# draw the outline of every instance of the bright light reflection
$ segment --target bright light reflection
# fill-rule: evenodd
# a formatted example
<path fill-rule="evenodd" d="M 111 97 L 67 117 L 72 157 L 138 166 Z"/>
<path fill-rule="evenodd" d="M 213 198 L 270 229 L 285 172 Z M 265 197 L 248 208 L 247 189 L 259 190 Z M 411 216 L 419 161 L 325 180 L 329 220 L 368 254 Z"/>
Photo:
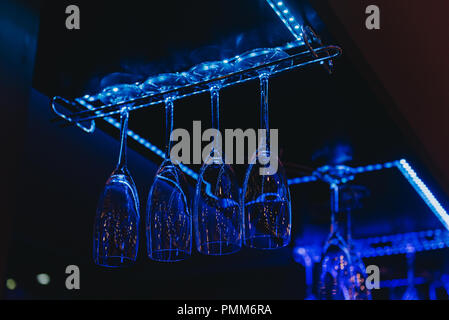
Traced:
<path fill-rule="evenodd" d="M 12 290 L 16 290 L 14 289 L 18 286 L 17 285 L 14 279 L 10 278 L 6 280 L 6 285 L 7 289 Z"/>
<path fill-rule="evenodd" d="M 36 278 L 39 284 L 44 285 L 48 285 L 50 282 L 50 277 L 49 275 L 45 273 L 41 273 L 36 276 Z"/>

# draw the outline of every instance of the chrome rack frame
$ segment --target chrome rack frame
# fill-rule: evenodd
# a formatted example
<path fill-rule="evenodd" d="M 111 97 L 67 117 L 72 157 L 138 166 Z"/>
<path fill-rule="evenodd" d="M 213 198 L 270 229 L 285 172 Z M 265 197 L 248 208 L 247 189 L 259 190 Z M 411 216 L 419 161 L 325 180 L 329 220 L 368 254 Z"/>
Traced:
<path fill-rule="evenodd" d="M 119 114 L 122 107 L 126 105 L 130 111 L 153 106 L 164 103 L 164 96 L 169 94 L 178 100 L 209 91 L 208 84 L 219 81 L 223 82 L 222 88 L 238 85 L 253 80 L 258 79 L 258 71 L 268 67 L 291 61 L 291 65 L 275 70 L 270 77 L 276 76 L 288 71 L 300 69 L 313 64 L 323 64 L 330 73 L 332 66 L 332 60 L 342 54 L 341 48 L 333 45 L 326 46 L 322 46 L 321 42 L 316 36 L 311 28 L 304 28 L 304 35 L 308 34 L 313 38 L 309 40 L 308 36 L 304 36 L 304 41 L 298 41 L 288 44 L 283 47 L 287 52 L 296 51 L 301 51 L 292 53 L 289 57 L 261 65 L 197 83 L 187 85 L 168 91 L 150 95 L 145 95 L 138 98 L 114 104 L 105 105 L 99 100 L 98 95 L 88 95 L 70 100 L 56 95 L 51 102 L 51 106 L 54 113 L 59 117 L 52 120 L 54 122 L 66 121 L 65 126 L 70 125 L 76 125 L 88 133 L 92 133 L 95 128 L 95 120 Z M 64 113 L 58 106 L 64 107 L 70 112 Z M 237 56 L 228 60 L 230 64 L 239 57 Z M 313 43 L 320 45 L 314 48 Z"/>

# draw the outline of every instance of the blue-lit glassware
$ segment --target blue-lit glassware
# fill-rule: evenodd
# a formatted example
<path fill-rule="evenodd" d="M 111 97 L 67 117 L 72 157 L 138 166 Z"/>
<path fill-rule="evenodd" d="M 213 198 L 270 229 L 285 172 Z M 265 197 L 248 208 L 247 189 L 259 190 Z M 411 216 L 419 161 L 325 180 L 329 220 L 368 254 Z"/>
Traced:
<path fill-rule="evenodd" d="M 173 129 L 173 115 L 174 101 L 177 97 L 173 94 L 168 94 L 164 96 L 165 100 L 165 113 L 166 117 L 165 140 L 165 159 L 159 168 L 149 194 L 148 198 L 146 220 L 147 247 L 149 258 L 157 261 L 166 262 L 174 262 L 183 260 L 189 258 L 191 254 L 191 242 L 192 226 L 190 209 L 188 203 L 188 192 L 187 183 L 184 175 L 177 164 L 173 162 L 170 157 L 171 145 L 170 136 Z M 169 74 L 162 74 L 148 79 L 140 86 L 146 94 L 150 94 L 158 92 L 164 92 L 172 90 L 187 83 L 185 76 L 179 73 L 173 73 Z"/>
<path fill-rule="evenodd" d="M 268 90 L 269 76 L 274 70 L 291 65 L 292 61 L 283 61 L 283 62 L 258 70 L 261 92 L 261 129 L 265 129 L 266 134 L 259 142 L 258 148 L 251 161 L 246 173 L 243 189 L 241 205 L 244 211 L 244 238 L 246 247 L 262 249 L 275 249 L 283 247 L 289 244 L 291 236 L 291 205 L 289 188 L 283 167 L 277 155 L 277 150 L 270 150 L 270 134 L 268 112 Z M 240 55 L 237 61 L 237 69 L 242 70 L 255 67 L 289 57 L 287 53 L 277 48 L 275 49 L 256 49 Z M 275 169 L 271 167 L 269 163 L 276 163 Z"/>
<path fill-rule="evenodd" d="M 105 188 L 99 202 L 96 214 L 94 226 L 94 235 L 93 254 L 94 260 L 97 265 L 108 267 L 118 267 L 130 265 L 136 261 L 139 243 L 139 238 L 138 234 L 140 217 L 139 210 L 139 200 L 136 188 L 133 180 L 128 171 L 126 163 L 126 145 L 128 117 L 129 117 L 128 106 L 124 106 L 121 111 L 121 116 L 120 151 L 118 164 L 107 181 Z M 123 85 L 112 86 L 103 90 L 100 95 L 100 99 L 106 104 L 117 103 L 131 99 L 140 96 L 141 91 L 137 86 L 122 84 Z"/>
<path fill-rule="evenodd" d="M 304 267 L 305 273 L 306 295 L 304 300 L 318 300 L 314 292 L 314 262 L 313 257 L 314 253 L 312 248 L 307 248 L 301 247 L 296 249 L 297 257 L 301 257 L 301 263 Z"/>
<path fill-rule="evenodd" d="M 415 261 L 415 249 L 412 245 L 408 245 L 406 249 L 407 269 L 407 274 L 408 284 L 405 292 L 402 297 L 402 300 L 420 300 L 419 295 L 414 283 L 415 281 L 415 271 L 414 273 L 415 267 L 414 265 Z"/>
<path fill-rule="evenodd" d="M 350 264 L 351 272 L 351 281 L 353 285 L 354 290 L 353 295 L 353 300 L 372 300 L 371 292 L 366 285 L 367 274 L 366 273 L 366 267 L 360 255 L 360 253 L 354 245 L 352 241 L 351 222 L 351 213 L 349 209 L 346 213 L 347 225 L 347 234 L 346 241 L 350 255 L 351 259 L 351 266 Z"/>
<path fill-rule="evenodd" d="M 350 266 L 352 274 L 351 281 L 353 283 L 354 291 L 353 300 L 372 300 L 371 292 L 366 285 L 366 280 L 367 276 L 366 271 L 366 267 L 361 257 L 359 248 L 356 247 L 352 239 L 352 209 L 361 208 L 359 199 L 363 196 L 366 189 L 362 187 L 353 185 L 342 184 L 340 188 L 340 203 L 339 210 L 344 211 L 344 219 L 346 222 L 346 226 L 343 230 L 339 229 L 341 234 L 346 241 L 347 249 L 349 251 L 351 259 L 351 264 Z M 345 181 L 344 176 L 340 176 L 341 180 Z"/>
<path fill-rule="evenodd" d="M 235 175 L 231 167 L 225 163 L 221 148 L 218 144 L 219 139 L 215 136 L 209 155 L 201 168 L 195 194 L 193 216 L 197 250 L 201 253 L 208 255 L 224 255 L 236 252 L 241 249 L 242 233 L 242 220 L 239 202 L 239 190 Z M 203 63 L 191 69 L 188 74 L 191 83 L 197 83 L 201 81 L 205 81 L 231 73 L 234 69 L 229 63 L 219 61 Z M 213 129 L 219 130 L 219 91 L 222 84 L 220 81 L 209 84 L 211 99 L 212 121 Z"/>
<path fill-rule="evenodd" d="M 323 249 L 323 254 L 321 260 L 321 269 L 319 283 L 319 298 L 322 300 L 354 300 L 355 289 L 354 286 L 354 270 L 348 245 L 344 238 L 344 233 L 342 230 L 347 227 L 345 219 L 345 213 L 339 208 L 339 186 L 335 183 L 331 183 L 331 231 Z"/>

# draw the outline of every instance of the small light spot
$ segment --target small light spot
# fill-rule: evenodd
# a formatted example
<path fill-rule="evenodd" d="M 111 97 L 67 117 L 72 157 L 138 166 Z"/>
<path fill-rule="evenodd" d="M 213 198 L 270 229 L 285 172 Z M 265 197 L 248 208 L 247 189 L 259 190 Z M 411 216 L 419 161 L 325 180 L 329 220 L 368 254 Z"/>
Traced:
<path fill-rule="evenodd" d="M 49 275 L 45 273 L 41 273 L 36 276 L 36 278 L 39 284 L 44 285 L 48 285 L 50 282 L 50 277 Z"/>
<path fill-rule="evenodd" d="M 14 279 L 10 278 L 6 280 L 6 285 L 7 289 L 12 290 L 16 290 L 14 289 L 18 286 L 17 285 Z"/>

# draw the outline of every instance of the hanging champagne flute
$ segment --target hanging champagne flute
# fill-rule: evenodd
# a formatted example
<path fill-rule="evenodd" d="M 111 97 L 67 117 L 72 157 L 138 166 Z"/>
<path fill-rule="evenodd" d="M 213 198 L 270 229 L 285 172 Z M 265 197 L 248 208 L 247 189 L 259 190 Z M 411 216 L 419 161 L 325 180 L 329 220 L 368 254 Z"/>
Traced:
<path fill-rule="evenodd" d="M 157 261 L 166 262 L 174 262 L 183 260 L 189 258 L 191 254 L 191 215 L 188 203 L 188 192 L 187 183 L 184 175 L 177 164 L 170 158 L 171 144 L 170 138 L 173 128 L 173 111 L 176 95 L 172 93 L 164 96 L 165 102 L 165 159 L 157 171 L 156 176 L 148 196 L 146 219 L 147 248 L 149 258 Z M 147 94 L 169 91 L 186 84 L 185 75 L 178 73 L 171 74 L 163 74 L 147 79 L 141 86 L 143 90 Z"/>
<path fill-rule="evenodd" d="M 348 246 L 344 238 L 344 228 L 348 227 L 345 222 L 346 216 L 343 210 L 340 209 L 339 202 L 339 191 L 340 187 L 337 182 L 330 183 L 331 201 L 331 231 L 323 249 L 323 254 L 321 260 L 321 270 L 319 282 L 319 298 L 322 300 L 354 300 L 354 282 L 350 280 L 354 277 L 351 256 L 348 249 Z"/>
<path fill-rule="evenodd" d="M 139 200 L 134 182 L 127 169 L 126 156 L 126 141 L 128 129 L 127 128 L 129 115 L 128 110 L 128 106 L 124 105 L 121 110 L 120 119 L 121 119 L 120 136 L 120 150 L 118 164 L 107 181 L 102 195 L 100 198 L 95 219 L 94 228 L 94 237 L 93 254 L 94 260 L 97 265 L 108 267 L 118 267 L 130 265 L 136 261 L 139 243 L 139 238 L 138 234 L 140 217 L 139 212 Z M 135 85 L 120 84 L 115 86 L 106 87 L 100 94 L 100 98 L 104 104 L 114 104 L 132 99 L 141 95 L 141 90 Z"/>
<path fill-rule="evenodd" d="M 235 175 L 231 167 L 225 163 L 221 148 L 221 140 L 219 136 L 219 91 L 223 81 L 217 81 L 209 84 L 211 98 L 212 128 L 216 130 L 215 136 L 209 153 L 200 171 L 195 194 L 193 215 L 197 250 L 201 253 L 208 255 L 224 255 L 236 252 L 241 249 L 242 233 L 242 221 L 239 203 L 239 190 Z M 230 74 L 234 69 L 229 63 L 221 61 L 203 63 L 194 67 L 188 72 L 190 83 L 197 83 Z"/>
<path fill-rule="evenodd" d="M 268 110 L 268 87 L 270 74 L 278 68 L 287 67 L 293 63 L 289 60 L 258 70 L 261 92 L 260 114 L 261 120 L 260 128 L 265 130 L 265 135 L 259 142 L 259 146 L 251 161 L 246 173 L 241 201 L 244 214 L 244 235 L 245 245 L 251 248 L 266 249 L 274 249 L 283 247 L 289 244 L 291 236 L 291 207 L 290 194 L 284 170 L 277 156 L 277 150 L 271 150 Z M 255 67 L 289 57 L 289 55 L 280 49 L 256 49 L 240 55 L 237 61 L 238 69 L 242 70 Z M 273 169 L 271 163 L 276 163 Z"/>
<path fill-rule="evenodd" d="M 360 253 L 355 246 L 352 240 L 352 210 L 359 206 L 359 199 L 362 195 L 365 189 L 359 186 L 349 185 L 345 185 L 342 193 L 344 193 L 342 197 L 345 201 L 346 220 L 347 222 L 345 239 L 351 259 L 351 281 L 354 287 L 354 300 L 372 300 L 371 292 L 366 285 L 367 274 L 366 273 L 366 267 L 360 255 Z"/>

